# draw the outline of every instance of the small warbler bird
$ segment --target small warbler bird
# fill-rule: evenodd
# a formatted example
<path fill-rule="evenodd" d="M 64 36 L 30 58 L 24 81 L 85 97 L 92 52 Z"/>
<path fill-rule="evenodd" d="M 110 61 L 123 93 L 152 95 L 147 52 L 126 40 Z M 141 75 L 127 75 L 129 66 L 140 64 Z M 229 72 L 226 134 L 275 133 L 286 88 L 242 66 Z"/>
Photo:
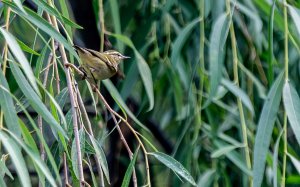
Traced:
<path fill-rule="evenodd" d="M 74 47 L 76 50 L 82 62 L 82 63 L 78 68 L 72 64 L 66 64 L 66 66 L 70 66 L 77 71 L 81 71 L 81 75 L 83 72 L 83 79 L 85 78 L 90 82 L 94 81 L 95 84 L 97 80 L 103 80 L 111 77 L 118 72 L 118 65 L 121 61 L 130 57 L 125 56 L 120 53 L 117 51 L 113 50 L 109 50 L 104 52 L 100 52 L 93 50 L 81 47 L 75 45 Z"/>

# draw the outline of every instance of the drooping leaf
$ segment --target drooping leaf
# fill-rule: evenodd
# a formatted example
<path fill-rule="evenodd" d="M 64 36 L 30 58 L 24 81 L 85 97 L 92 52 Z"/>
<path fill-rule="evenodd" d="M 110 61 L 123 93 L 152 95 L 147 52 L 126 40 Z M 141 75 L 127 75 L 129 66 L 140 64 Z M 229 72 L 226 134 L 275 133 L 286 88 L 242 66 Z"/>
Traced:
<path fill-rule="evenodd" d="M 291 5 L 287 5 L 288 9 L 294 23 L 295 23 L 298 33 L 300 34 L 300 26 L 299 19 L 300 21 L 300 16 L 296 9 L 292 6 Z"/>
<path fill-rule="evenodd" d="M 254 156 L 253 161 L 254 159 L 253 170 L 253 187 L 260 187 L 262 182 L 265 168 L 266 157 L 268 152 L 269 147 L 274 124 L 276 118 L 280 103 L 281 99 L 283 84 L 283 73 L 281 73 L 273 84 L 270 90 L 264 103 L 263 108 L 261 112 L 258 124 L 254 147 Z"/>
<path fill-rule="evenodd" d="M 32 23 L 45 32 L 55 39 L 60 43 L 79 61 L 79 58 L 77 54 L 70 43 L 58 32 L 44 19 L 33 11 L 26 7 L 25 8 L 26 13 L 22 12 L 15 4 L 10 2 L 6 0 L 2 0 L 2 2 L 9 6 L 13 11 L 23 18 L 25 18 L 29 20 Z"/>
<path fill-rule="evenodd" d="M 240 98 L 242 102 L 248 109 L 251 113 L 253 116 L 254 114 L 254 110 L 250 99 L 248 95 L 240 88 L 231 82 L 225 79 L 222 79 L 221 82 L 226 88 L 238 98 Z"/>
<path fill-rule="evenodd" d="M 10 134 L 15 141 L 22 147 L 31 158 L 34 163 L 36 164 L 43 173 L 49 182 L 53 187 L 55 187 L 57 186 L 55 180 L 52 175 L 45 163 L 41 160 L 40 155 L 38 154 L 34 151 L 27 145 L 21 140 L 12 133 L 10 133 Z"/>
<path fill-rule="evenodd" d="M 225 146 L 219 149 L 218 149 L 211 154 L 211 158 L 217 158 L 230 152 L 233 150 L 238 148 L 242 146 L 229 145 L 227 146 Z"/>
<path fill-rule="evenodd" d="M 159 161 L 169 168 L 174 172 L 186 180 L 191 184 L 194 186 L 196 186 L 196 182 L 195 181 L 191 175 L 184 167 L 184 166 L 173 158 L 163 153 L 159 152 L 150 152 L 152 153 L 148 153 L 148 154 L 153 156 Z"/>
<path fill-rule="evenodd" d="M 27 78 L 37 94 L 40 95 L 35 79 L 32 69 L 27 59 L 21 49 L 19 45 L 12 34 L 11 34 L 4 29 L 0 27 L 0 31 L 4 37 L 10 49 L 14 55 L 15 57 L 21 65 Z"/>
<path fill-rule="evenodd" d="M 177 36 L 174 43 L 172 47 L 171 62 L 175 67 L 177 62 L 178 61 L 180 52 L 187 39 L 191 32 L 193 28 L 197 25 L 198 25 L 199 21 L 200 21 L 199 18 L 196 18 L 196 19 L 192 21 L 185 27 L 182 30 Z"/>
<path fill-rule="evenodd" d="M 149 106 L 148 111 L 152 110 L 154 106 L 154 100 L 153 83 L 151 71 L 147 63 L 143 57 L 138 51 L 135 47 L 133 43 L 127 36 L 116 34 L 109 34 L 112 36 L 116 38 L 124 43 L 132 49 L 133 49 L 135 55 L 136 61 L 137 59 L 137 64 L 139 71 L 141 77 L 147 94 L 149 101 Z"/>
<path fill-rule="evenodd" d="M 110 180 L 108 166 L 105 154 L 101 147 L 95 139 L 91 136 L 89 136 L 90 139 L 95 150 L 96 156 L 97 157 L 99 162 L 101 166 L 108 183 L 110 184 Z"/>
<path fill-rule="evenodd" d="M 21 135 L 21 131 L 19 126 L 17 113 L 14 106 L 13 100 L 9 94 L 9 87 L 7 82 L 2 72 L 1 67 L 0 69 L 0 102 L 1 110 L 3 113 L 4 118 L 8 129 L 12 132 L 14 132 L 19 138 Z"/>
<path fill-rule="evenodd" d="M 200 178 L 198 183 L 196 184 L 200 187 L 210 187 L 214 179 L 214 176 L 216 172 L 214 169 L 209 169 L 205 171 Z"/>
<path fill-rule="evenodd" d="M 226 13 L 222 13 L 224 14 L 220 15 L 214 24 L 212 30 L 210 37 L 209 54 L 209 62 L 210 87 L 210 91 L 209 96 L 207 100 L 204 105 L 204 108 L 210 104 L 213 98 L 217 92 L 218 87 L 222 77 L 223 62 L 224 52 L 224 45 L 227 38 L 230 22 L 230 17 Z"/>
<path fill-rule="evenodd" d="M 278 152 L 280 140 L 283 133 L 283 129 L 282 129 L 277 139 L 274 147 L 273 160 L 273 174 L 274 172 L 273 179 L 273 186 L 275 187 L 279 186 L 277 184 L 277 173 L 278 157 Z"/>
<path fill-rule="evenodd" d="M 4 146 L 6 150 L 9 154 L 13 164 L 14 164 L 15 168 L 20 180 L 22 186 L 26 187 L 30 187 L 31 185 L 29 174 L 26 166 L 25 161 L 20 149 L 12 139 L 7 134 L 2 131 L 4 130 L 0 130 L 0 139 L 3 146 Z"/>
<path fill-rule="evenodd" d="M 39 56 L 40 54 L 35 51 L 28 46 L 20 40 L 16 39 L 21 49 L 26 52 L 30 53 L 34 55 Z"/>
<path fill-rule="evenodd" d="M 300 99 L 295 89 L 289 82 L 285 82 L 283 92 L 283 101 L 286 113 L 287 113 L 288 120 L 291 126 L 297 141 L 299 146 L 300 146 Z"/>
<path fill-rule="evenodd" d="M 41 100 L 39 96 L 35 93 L 30 85 L 26 79 L 18 66 L 13 62 L 11 62 L 10 65 L 11 69 L 15 79 L 16 79 L 19 86 L 22 91 L 26 97 L 29 101 L 30 104 L 49 124 L 50 125 L 59 132 L 63 134 L 66 138 L 68 138 L 66 133 L 62 127 L 58 123 L 51 114 Z"/>
<path fill-rule="evenodd" d="M 150 132 L 148 128 L 139 121 L 127 106 L 126 103 L 125 103 L 117 90 L 110 80 L 104 80 L 103 83 L 108 90 L 109 92 L 115 100 L 120 106 L 120 108 L 123 108 L 125 110 L 129 117 L 130 117 L 141 127 L 145 130 L 149 132 Z"/>
<path fill-rule="evenodd" d="M 73 170 L 78 180 L 79 178 L 80 180 L 80 172 L 78 166 L 79 168 L 78 164 L 79 160 L 78 159 L 78 149 L 76 145 L 76 141 L 75 136 L 72 143 L 71 151 L 71 155 L 72 163 Z M 84 153 L 85 137 L 85 133 L 83 129 L 80 129 L 79 132 L 79 136 L 80 148 L 81 154 Z M 82 162 L 82 160 L 79 161 Z"/>
<path fill-rule="evenodd" d="M 137 157 L 139 149 L 137 149 L 134 154 L 132 159 L 126 171 L 125 175 L 123 179 L 122 186 L 120 187 L 128 187 L 130 182 L 131 177 L 135 166 L 135 164 Z"/>
<path fill-rule="evenodd" d="M 288 153 L 287 155 L 289 156 L 291 160 L 299 175 L 300 175 L 300 161 L 298 160 L 292 155 Z"/>

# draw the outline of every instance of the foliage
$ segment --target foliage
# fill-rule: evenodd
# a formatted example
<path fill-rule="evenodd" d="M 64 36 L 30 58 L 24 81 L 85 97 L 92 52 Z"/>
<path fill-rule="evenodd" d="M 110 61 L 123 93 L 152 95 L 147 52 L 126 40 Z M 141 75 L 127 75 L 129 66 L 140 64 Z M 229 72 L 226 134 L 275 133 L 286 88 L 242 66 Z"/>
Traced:
<path fill-rule="evenodd" d="M 21 1 L 17 0 L 1 0 L 0 5 L 0 48 L 1 52 L 0 65 L 0 187 L 10 183 L 14 186 L 53 186 L 69 185 L 76 186 L 90 185 L 95 186 L 213 186 L 300 186 L 300 105 L 298 84 L 299 80 L 300 26 L 300 3 L 292 0 L 271 1 L 263 0 L 189 0 L 137 0 L 133 1 L 97 0 L 89 1 L 82 7 L 80 1 L 46 0 Z M 80 59 L 73 48 L 74 44 L 98 50 L 114 48 L 132 59 L 119 64 L 126 78 L 117 75 L 96 86 L 77 78 L 76 72 L 65 66 L 66 62 L 80 65 Z"/>

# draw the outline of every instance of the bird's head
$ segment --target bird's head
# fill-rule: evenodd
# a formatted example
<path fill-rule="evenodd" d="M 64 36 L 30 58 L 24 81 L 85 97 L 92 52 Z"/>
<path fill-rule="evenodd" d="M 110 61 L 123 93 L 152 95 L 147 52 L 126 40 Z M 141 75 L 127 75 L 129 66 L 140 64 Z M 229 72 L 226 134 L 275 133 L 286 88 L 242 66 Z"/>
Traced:
<path fill-rule="evenodd" d="M 130 58 L 130 57 L 122 55 L 120 52 L 113 50 L 109 50 L 102 53 L 106 55 L 108 55 L 111 59 L 112 57 L 114 61 L 118 63 L 120 63 L 122 60 Z"/>

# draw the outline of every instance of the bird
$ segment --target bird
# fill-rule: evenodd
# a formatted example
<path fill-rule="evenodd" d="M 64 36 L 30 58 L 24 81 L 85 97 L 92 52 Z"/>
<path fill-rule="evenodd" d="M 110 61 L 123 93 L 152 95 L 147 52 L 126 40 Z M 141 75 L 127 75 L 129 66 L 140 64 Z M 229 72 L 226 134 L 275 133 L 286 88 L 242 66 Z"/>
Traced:
<path fill-rule="evenodd" d="M 77 71 L 80 71 L 83 79 L 87 79 L 90 83 L 94 83 L 96 84 L 98 80 L 104 80 L 109 78 L 116 74 L 118 71 L 118 66 L 119 64 L 122 60 L 130 58 L 130 57 L 122 55 L 121 53 L 115 50 L 110 50 L 102 52 L 100 52 L 75 45 L 74 46 L 74 47 L 79 56 L 80 60 L 81 58 L 81 63 L 78 69 L 75 65 L 67 63 L 66 66 L 70 66 Z"/>

